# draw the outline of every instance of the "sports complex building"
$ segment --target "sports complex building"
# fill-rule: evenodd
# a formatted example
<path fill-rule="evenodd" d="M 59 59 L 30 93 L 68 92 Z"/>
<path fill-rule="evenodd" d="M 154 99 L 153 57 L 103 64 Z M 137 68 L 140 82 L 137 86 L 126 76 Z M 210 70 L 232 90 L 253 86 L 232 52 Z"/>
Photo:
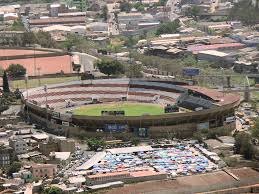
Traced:
<path fill-rule="evenodd" d="M 234 127 L 234 111 L 241 101 L 239 95 L 228 94 L 201 87 L 188 85 L 187 83 L 167 80 L 135 79 L 130 79 L 107 79 L 76 81 L 59 84 L 44 86 L 27 90 L 23 93 L 24 111 L 33 122 L 47 124 L 49 128 L 57 128 L 66 130 L 71 133 L 75 133 L 81 130 L 91 133 L 134 133 L 139 136 L 145 137 L 148 136 L 165 136 L 171 133 L 177 136 L 185 136 L 190 135 L 197 130 L 204 129 L 210 129 L 218 127 Z"/>

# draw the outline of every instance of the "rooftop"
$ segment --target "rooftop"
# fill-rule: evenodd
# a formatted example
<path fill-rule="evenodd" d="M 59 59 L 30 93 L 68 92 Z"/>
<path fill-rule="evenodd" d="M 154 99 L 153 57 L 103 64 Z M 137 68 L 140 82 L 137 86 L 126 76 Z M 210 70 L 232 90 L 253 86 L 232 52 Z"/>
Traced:
<path fill-rule="evenodd" d="M 32 135 L 33 138 L 39 140 L 44 140 L 48 138 L 49 136 L 47 134 L 43 133 L 38 133 L 40 134 L 36 134 Z"/>
<path fill-rule="evenodd" d="M 72 184 L 78 183 L 82 183 L 85 182 L 86 178 L 85 180 L 85 177 L 81 176 L 76 176 L 74 177 L 69 177 L 69 182 Z"/>
<path fill-rule="evenodd" d="M 82 165 L 76 168 L 76 170 L 80 171 L 82 170 L 86 170 L 90 168 L 94 165 L 96 164 L 105 157 L 106 153 L 107 152 L 99 152 L 95 154 L 95 155 Z"/>
<path fill-rule="evenodd" d="M 113 154 L 129 153 L 139 152 L 144 151 L 150 151 L 154 149 L 150 146 L 137 146 L 135 147 L 131 147 L 121 148 L 107 149 L 107 151 L 112 153 Z"/>
<path fill-rule="evenodd" d="M 225 44 L 221 44 L 205 45 L 194 45 L 188 46 L 187 50 L 193 52 L 197 51 L 196 52 L 208 50 L 215 50 L 225 48 L 241 48 L 245 46 L 244 44 L 238 43 L 227 43 Z"/>
<path fill-rule="evenodd" d="M 54 164 L 42 164 L 36 163 L 38 164 L 32 164 L 31 167 L 34 168 L 42 168 L 51 167 L 55 168 L 58 167 Z"/>
<path fill-rule="evenodd" d="M 197 53 L 201 54 L 205 54 L 221 57 L 225 57 L 229 55 L 226 53 L 214 50 L 206 50 L 204 51 L 200 51 Z"/>
<path fill-rule="evenodd" d="M 33 19 L 29 20 L 29 24 L 32 25 L 41 25 L 55 23 L 85 23 L 85 17 L 67 17 L 69 18 L 63 17 L 65 18 L 51 18 L 37 19 Z"/>
<path fill-rule="evenodd" d="M 54 155 L 56 159 L 65 160 L 69 159 L 70 155 L 70 152 L 51 152 L 53 153 L 50 153 Z"/>
<path fill-rule="evenodd" d="M 147 171 L 142 171 L 130 172 L 130 176 L 137 177 L 143 177 L 148 176 L 161 175 L 166 173 L 158 172 L 149 170 Z"/>
<path fill-rule="evenodd" d="M 89 178 L 97 178 L 104 177 L 115 176 L 122 175 L 129 176 L 130 174 L 131 173 L 125 171 L 123 172 L 118 172 L 106 173 L 102 174 L 90 175 L 86 176 Z"/>

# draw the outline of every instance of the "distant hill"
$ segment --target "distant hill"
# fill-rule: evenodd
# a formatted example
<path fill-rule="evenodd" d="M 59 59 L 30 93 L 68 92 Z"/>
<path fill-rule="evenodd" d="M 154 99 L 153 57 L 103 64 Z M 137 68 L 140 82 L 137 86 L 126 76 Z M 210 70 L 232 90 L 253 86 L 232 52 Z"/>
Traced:
<path fill-rule="evenodd" d="M 243 0 L 233 5 L 235 6 L 231 9 L 229 17 L 233 20 L 239 20 L 243 22 L 245 24 L 250 25 L 259 24 L 259 0 Z"/>

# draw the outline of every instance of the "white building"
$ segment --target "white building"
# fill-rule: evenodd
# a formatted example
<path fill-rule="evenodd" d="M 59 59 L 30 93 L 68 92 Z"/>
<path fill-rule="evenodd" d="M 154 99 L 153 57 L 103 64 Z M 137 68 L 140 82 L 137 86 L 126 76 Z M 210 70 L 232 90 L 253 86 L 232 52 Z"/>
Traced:
<path fill-rule="evenodd" d="M 126 24 L 126 28 L 128 29 L 137 28 L 139 23 L 152 23 L 157 22 L 151 14 L 143 14 L 138 12 L 134 13 L 125 13 L 123 12 L 118 14 L 118 20 L 119 24 Z"/>

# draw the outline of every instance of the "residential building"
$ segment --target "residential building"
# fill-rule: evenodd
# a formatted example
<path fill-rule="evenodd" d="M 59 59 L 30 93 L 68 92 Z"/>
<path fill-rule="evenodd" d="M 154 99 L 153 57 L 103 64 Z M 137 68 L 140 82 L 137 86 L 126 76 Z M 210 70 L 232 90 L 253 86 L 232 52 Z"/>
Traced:
<path fill-rule="evenodd" d="M 11 147 L 3 145 L 1 145 L 0 148 L 0 166 L 7 166 L 11 164 L 12 157 L 13 153 L 13 149 Z"/>
<path fill-rule="evenodd" d="M 74 25 L 85 24 L 85 17 L 66 17 L 58 18 L 52 17 L 54 18 L 47 18 L 37 19 L 33 19 L 29 20 L 29 24 L 31 28 L 34 27 L 41 27 L 53 25 L 58 25 L 58 24 L 62 25 L 64 24 L 73 26 Z"/>
<path fill-rule="evenodd" d="M 28 182 L 32 180 L 32 175 L 31 171 L 27 170 L 22 170 L 18 173 L 20 173 L 20 178 L 21 178 L 26 182 Z"/>
<path fill-rule="evenodd" d="M 62 139 L 59 141 L 59 151 L 62 152 L 71 152 L 71 153 L 75 152 L 75 142 L 74 140 Z"/>
<path fill-rule="evenodd" d="M 103 22 L 93 22 L 91 23 L 86 25 L 86 29 L 87 31 L 96 32 L 107 32 L 108 30 L 108 24 Z"/>
<path fill-rule="evenodd" d="M 46 156 L 50 156 L 48 155 L 52 152 L 58 151 L 58 146 L 56 142 L 52 141 L 47 141 L 49 142 L 43 142 L 39 144 L 39 149 L 42 154 Z"/>
<path fill-rule="evenodd" d="M 60 137 L 56 138 L 51 138 L 47 141 L 40 143 L 39 146 L 40 151 L 43 155 L 48 156 L 52 152 L 71 152 L 71 153 L 75 152 L 75 141 L 73 140 L 69 140 L 65 137 Z"/>
<path fill-rule="evenodd" d="M 33 165 L 32 165 L 30 169 L 32 173 L 32 176 L 35 178 L 52 177 L 56 174 L 57 170 L 57 166 L 53 164 L 35 164 Z"/>
<path fill-rule="evenodd" d="M 12 147 L 14 151 L 14 153 L 18 154 L 22 154 L 27 152 L 28 150 L 28 146 L 25 140 L 24 139 L 16 138 L 12 138 L 14 139 L 9 139 L 9 143 L 10 147 Z"/>
<path fill-rule="evenodd" d="M 143 14 L 138 12 L 132 13 L 125 13 L 123 12 L 118 14 L 118 20 L 119 24 L 126 24 L 126 28 L 128 29 L 132 29 L 137 28 L 139 23 L 152 23 L 157 22 L 151 14 Z"/>
<path fill-rule="evenodd" d="M 59 11 L 59 9 L 61 5 L 59 4 L 53 4 L 51 5 L 50 6 L 50 11 L 49 9 L 50 13 L 50 17 L 58 17 Z"/>

